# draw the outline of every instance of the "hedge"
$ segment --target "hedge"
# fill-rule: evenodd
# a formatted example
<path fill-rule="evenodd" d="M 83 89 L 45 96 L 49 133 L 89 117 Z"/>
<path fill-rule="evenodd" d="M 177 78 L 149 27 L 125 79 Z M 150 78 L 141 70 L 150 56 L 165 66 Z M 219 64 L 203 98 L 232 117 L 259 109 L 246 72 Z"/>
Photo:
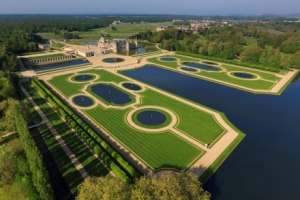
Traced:
<path fill-rule="evenodd" d="M 220 62 L 236 65 L 244 66 L 246 67 L 260 69 L 264 70 L 278 73 L 280 70 L 276 68 L 262 66 L 260 65 L 248 63 L 243 62 L 234 60 L 227 60 L 227 59 L 211 57 L 198 54 L 188 53 L 189 52 L 176 51 L 176 54 L 189 56 L 203 59 L 215 61 Z"/>
<path fill-rule="evenodd" d="M 20 136 L 20 140 L 24 149 L 29 167 L 32 173 L 32 180 L 35 187 L 41 198 L 41 199 L 45 199 L 49 200 L 54 199 L 54 195 L 52 187 L 50 182 L 48 170 L 47 172 L 42 156 L 29 132 L 26 120 L 22 116 L 20 108 L 16 105 L 14 114 L 15 116 L 15 122 L 17 131 Z"/>
<path fill-rule="evenodd" d="M 128 174 L 132 180 L 140 175 L 128 162 L 123 159 L 123 157 L 112 148 L 94 131 L 82 120 L 68 107 L 47 88 L 42 82 L 35 78 L 32 81 L 40 93 L 46 95 L 50 96 L 47 99 L 58 111 L 65 119 L 70 126 L 75 129 L 80 136 L 93 150 L 97 147 L 99 152 L 99 148 L 104 151 L 107 155 L 109 157 L 121 167 L 111 167 L 111 163 L 104 162 L 109 166 L 120 179 L 127 182 L 130 181 L 123 176 Z M 97 153 L 100 157 L 104 154 L 101 151 L 101 154 Z M 125 170 L 125 173 L 122 171 Z"/>

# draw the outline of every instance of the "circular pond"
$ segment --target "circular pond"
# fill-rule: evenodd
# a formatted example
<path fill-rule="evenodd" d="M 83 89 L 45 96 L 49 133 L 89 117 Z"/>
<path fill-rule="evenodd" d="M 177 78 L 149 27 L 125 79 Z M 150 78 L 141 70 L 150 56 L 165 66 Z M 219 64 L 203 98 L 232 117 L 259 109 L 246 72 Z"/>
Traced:
<path fill-rule="evenodd" d="M 94 104 L 93 100 L 89 97 L 82 95 L 78 95 L 80 96 L 77 96 L 73 98 L 73 102 L 77 105 L 83 107 L 89 107 L 93 105 Z"/>
<path fill-rule="evenodd" d="M 73 80 L 78 81 L 88 81 L 93 79 L 94 77 L 92 75 L 82 74 L 83 75 L 78 75 L 74 77 L 73 76 Z"/>
<path fill-rule="evenodd" d="M 128 89 L 136 91 L 143 89 L 138 85 L 133 83 L 123 83 L 122 86 Z"/>
<path fill-rule="evenodd" d="M 162 57 L 164 58 L 160 58 L 160 60 L 165 61 L 170 61 L 168 62 L 173 61 L 177 61 L 177 59 L 172 57 Z"/>
<path fill-rule="evenodd" d="M 185 67 L 180 67 L 181 70 L 192 72 L 197 72 L 197 70 L 193 68 Z"/>
<path fill-rule="evenodd" d="M 240 72 L 237 72 L 233 73 L 233 75 L 239 78 L 251 79 L 254 78 L 254 75 L 250 74 L 251 73 Z"/>
<path fill-rule="evenodd" d="M 194 62 L 184 62 L 183 64 L 187 66 L 201 69 L 209 71 L 219 71 L 220 69 L 220 68 L 213 66 L 206 65 Z"/>
<path fill-rule="evenodd" d="M 110 63 L 117 63 L 122 62 L 125 60 L 121 58 L 106 58 L 102 60 L 103 62 Z"/>
<path fill-rule="evenodd" d="M 206 61 L 202 61 L 203 64 L 214 65 L 218 65 L 218 63 Z"/>
<path fill-rule="evenodd" d="M 161 112 L 154 110 L 145 110 L 147 111 L 143 111 L 139 113 L 138 113 L 136 117 L 138 121 L 139 122 L 144 125 L 149 126 L 158 126 L 164 124 L 166 122 L 167 118 L 165 114 Z"/>

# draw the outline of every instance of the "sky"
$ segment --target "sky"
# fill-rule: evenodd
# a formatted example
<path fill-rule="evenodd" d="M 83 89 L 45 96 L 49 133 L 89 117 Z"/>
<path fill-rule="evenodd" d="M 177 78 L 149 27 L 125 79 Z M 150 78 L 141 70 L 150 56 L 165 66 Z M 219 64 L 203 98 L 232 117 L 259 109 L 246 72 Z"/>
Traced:
<path fill-rule="evenodd" d="M 199 15 L 228 15 L 235 14 L 250 15 L 273 14 L 281 14 L 285 15 L 292 14 L 300 14 L 300 0 L 205 0 L 180 0 L 182 1 L 174 0 L 105 0 L 107 1 L 95 0 L 0 0 L 0 14 L 92 14 L 105 14 L 109 13 L 118 14 L 166 14 Z"/>

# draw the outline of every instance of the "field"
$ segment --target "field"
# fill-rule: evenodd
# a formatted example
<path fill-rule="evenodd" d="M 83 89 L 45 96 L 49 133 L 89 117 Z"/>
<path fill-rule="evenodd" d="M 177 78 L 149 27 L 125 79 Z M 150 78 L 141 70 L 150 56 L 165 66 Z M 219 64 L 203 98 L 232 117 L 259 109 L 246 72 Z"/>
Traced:
<path fill-rule="evenodd" d="M 193 73 L 193 76 L 206 79 L 213 81 L 218 82 L 235 87 L 239 87 L 243 89 L 254 90 L 264 90 L 269 91 L 281 78 L 274 73 L 266 72 L 259 70 L 252 69 L 248 68 L 225 64 L 221 64 L 216 67 L 220 67 L 221 71 L 213 71 L 201 70 L 197 72 Z M 183 62 L 186 61 L 196 62 L 199 63 L 201 59 L 192 58 L 183 56 L 175 55 L 170 56 L 162 56 L 165 57 L 173 57 L 179 60 L 172 62 L 161 61 L 158 57 L 148 59 L 151 63 L 157 64 L 164 67 L 171 68 L 174 70 L 184 72 L 178 68 L 184 66 Z M 251 80 L 251 79 L 236 78 L 236 77 L 229 75 L 234 72 L 238 72 L 249 73 L 255 75 L 256 79 Z"/>
<path fill-rule="evenodd" d="M 140 103 L 134 102 L 125 108 L 118 108 L 103 107 L 99 104 L 97 107 L 90 109 L 82 109 L 82 111 L 100 127 L 103 129 L 116 140 L 124 146 L 132 153 L 152 169 L 156 170 L 167 167 L 179 169 L 184 169 L 188 167 L 206 152 L 182 138 L 173 132 L 176 130 L 182 133 L 198 143 L 203 144 L 209 143 L 212 147 L 216 141 L 224 134 L 225 130 L 217 123 L 212 115 L 174 99 L 168 97 L 156 91 L 147 88 L 146 91 L 136 92 L 127 91 L 141 99 Z M 178 121 L 174 128 L 171 127 L 164 131 L 159 131 L 154 133 L 150 133 L 133 128 L 126 120 L 127 113 L 133 109 L 137 109 L 143 106 L 153 105 L 168 109 L 177 115 Z M 50 85 L 58 90 L 64 97 L 68 98 L 73 95 L 78 94 L 83 94 L 82 90 L 86 83 L 69 83 L 68 78 L 76 74 L 68 74 L 55 77 L 49 81 Z M 91 81 L 94 83 L 101 81 L 119 83 L 127 80 L 104 70 L 88 70 L 80 73 L 91 73 L 96 74 L 101 78 Z M 94 98 L 95 102 L 99 101 L 95 96 Z M 80 107 L 75 108 L 80 110 Z"/>
<path fill-rule="evenodd" d="M 89 31 L 85 32 L 77 32 L 79 35 L 81 39 L 88 40 L 98 40 L 102 34 L 105 35 L 109 34 L 112 37 L 106 37 L 106 39 L 125 38 L 127 38 L 131 36 L 140 32 L 144 32 L 148 30 L 156 30 L 157 26 L 161 26 L 166 24 L 170 24 L 173 22 L 165 22 L 163 23 L 159 23 L 131 24 L 123 24 L 113 25 L 117 28 L 116 29 L 115 31 L 112 30 L 110 26 L 103 28 L 97 29 L 93 29 Z"/>

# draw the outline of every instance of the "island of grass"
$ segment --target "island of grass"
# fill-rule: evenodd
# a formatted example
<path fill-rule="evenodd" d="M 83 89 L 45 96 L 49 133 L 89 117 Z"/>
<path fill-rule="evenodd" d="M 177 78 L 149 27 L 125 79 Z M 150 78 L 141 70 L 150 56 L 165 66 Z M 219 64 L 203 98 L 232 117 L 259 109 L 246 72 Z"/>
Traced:
<path fill-rule="evenodd" d="M 36 56 L 24 58 L 22 59 L 29 60 L 35 60 L 47 58 L 51 58 L 56 57 L 65 56 L 65 54 L 59 53 L 57 54 L 52 54 L 40 56 Z"/>
<path fill-rule="evenodd" d="M 192 76 L 227 85 L 244 90 L 252 92 L 265 93 L 269 93 L 276 84 L 282 79 L 283 75 L 271 72 L 232 65 L 224 64 L 215 65 L 211 66 L 208 65 L 206 70 L 205 67 L 192 67 L 193 64 L 205 65 L 205 63 L 200 59 L 179 55 L 172 55 L 172 57 L 177 58 L 179 62 L 165 62 L 161 59 L 165 57 L 167 58 L 170 56 L 153 57 L 147 60 L 159 66 L 171 69 L 180 72 L 182 67 L 187 67 L 191 68 L 200 69 L 200 71 L 192 73 Z M 247 74 L 252 74 L 255 79 L 247 78 L 243 78 L 232 75 L 235 71 L 236 72 Z M 191 64 L 186 66 L 186 63 Z M 217 69 L 214 71 L 210 69 Z"/>
<path fill-rule="evenodd" d="M 136 94 L 130 93 L 131 97 L 141 99 L 137 102 L 133 101 L 127 104 L 123 107 L 115 108 L 104 106 L 100 104 L 92 109 L 82 109 L 81 111 L 90 119 L 95 122 L 100 129 L 105 131 L 98 134 L 107 134 L 114 139 L 113 143 L 117 142 L 124 147 L 147 166 L 154 171 L 169 168 L 167 169 L 182 170 L 187 169 L 194 165 L 206 152 L 204 145 L 209 143 L 212 148 L 227 131 L 216 120 L 213 115 L 196 107 L 171 98 L 157 91 L 148 88 Z M 126 119 L 127 114 L 134 109 L 142 110 L 143 106 L 150 106 L 150 105 L 167 109 L 173 112 L 178 119 L 177 124 L 163 131 L 153 132 L 152 133 L 134 128 Z M 81 88 L 87 85 L 84 83 L 73 84 L 68 79 L 76 74 L 71 73 L 64 75 L 55 77 L 49 81 L 50 85 L 62 95 L 66 97 L 78 94 L 82 94 Z M 97 74 L 101 78 L 99 83 L 108 85 L 114 83 L 113 86 L 120 90 L 122 86 L 114 85 L 119 83 L 129 81 L 129 80 L 120 76 L 111 73 L 105 70 L 100 70 L 94 69 L 81 72 L 82 74 L 87 73 Z M 166 117 L 166 121 L 160 125 L 168 126 L 170 119 L 167 113 L 162 112 Z M 144 128 L 151 128 L 151 126 L 143 124 Z M 191 142 L 182 137 L 190 138 Z M 137 120 L 133 119 L 136 123 L 140 123 Z M 152 126 L 153 130 L 158 127 Z M 157 110 L 161 113 L 161 108 Z"/>

